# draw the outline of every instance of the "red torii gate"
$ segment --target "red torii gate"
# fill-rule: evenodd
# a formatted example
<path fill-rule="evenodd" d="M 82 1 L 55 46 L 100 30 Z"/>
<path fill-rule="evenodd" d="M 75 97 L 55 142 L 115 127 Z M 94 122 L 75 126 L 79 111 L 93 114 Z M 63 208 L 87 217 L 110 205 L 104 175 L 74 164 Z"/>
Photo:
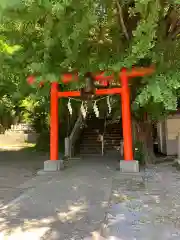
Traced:
<path fill-rule="evenodd" d="M 119 74 L 119 80 L 121 84 L 121 87 L 112 88 L 96 89 L 95 92 L 96 95 L 107 95 L 120 94 L 121 98 L 122 112 L 122 123 L 124 143 L 124 160 L 133 160 L 133 154 L 132 131 L 131 121 L 130 100 L 130 91 L 128 86 L 128 82 L 130 78 L 141 77 L 152 74 L 154 71 L 154 67 L 144 68 L 142 67 L 138 68 L 133 67 L 130 71 L 125 68 L 122 69 Z M 58 98 L 78 97 L 82 96 L 81 95 L 81 91 L 64 91 L 66 92 L 59 91 L 59 82 L 51 82 L 50 106 L 50 160 L 55 161 L 53 160 L 58 160 L 58 137 L 59 133 L 58 124 Z M 105 87 L 108 82 L 114 79 L 114 75 L 108 76 L 103 76 L 104 72 L 94 76 L 95 81 L 101 82 Z M 61 79 L 63 83 L 68 83 L 74 80 L 78 80 L 78 75 L 69 73 L 62 75 Z M 29 84 L 33 84 L 35 79 L 32 75 L 27 80 Z M 44 85 L 41 81 L 40 86 Z"/>

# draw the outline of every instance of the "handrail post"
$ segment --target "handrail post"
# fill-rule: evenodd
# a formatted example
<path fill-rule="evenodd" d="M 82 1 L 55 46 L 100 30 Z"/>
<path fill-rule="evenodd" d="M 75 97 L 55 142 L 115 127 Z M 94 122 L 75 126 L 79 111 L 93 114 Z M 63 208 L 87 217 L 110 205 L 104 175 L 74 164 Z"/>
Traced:
<path fill-rule="evenodd" d="M 101 152 L 102 156 L 104 156 L 104 135 L 101 135 L 101 149 L 102 147 Z"/>

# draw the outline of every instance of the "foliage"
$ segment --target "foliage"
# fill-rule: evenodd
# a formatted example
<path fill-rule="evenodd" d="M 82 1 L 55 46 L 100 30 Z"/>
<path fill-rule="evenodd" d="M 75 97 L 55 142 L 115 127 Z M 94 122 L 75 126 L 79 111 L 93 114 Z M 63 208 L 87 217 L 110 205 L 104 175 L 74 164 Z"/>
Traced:
<path fill-rule="evenodd" d="M 86 72 L 91 71 L 95 72 L 103 69 L 118 72 L 123 66 L 130 67 L 134 65 L 146 66 L 155 63 L 157 72 L 151 77 L 140 79 L 135 79 L 131 81 L 132 103 L 135 118 L 141 118 L 146 111 L 151 119 L 159 119 L 177 108 L 177 101 L 180 91 L 180 44 L 179 40 L 180 32 L 179 22 L 180 8 L 177 1 L 149 0 L 82 0 L 18 0 L 14 1 L 0 1 L 0 61 L 1 65 L 0 80 L 1 89 L 0 96 L 4 96 L 8 92 L 13 106 L 22 101 L 24 119 L 31 119 L 31 115 L 36 117 L 35 123 L 39 124 L 38 120 L 42 117 L 44 121 L 41 129 L 47 126 L 49 97 L 49 83 L 42 89 L 38 89 L 36 84 L 33 88 L 28 87 L 25 78 L 30 74 L 35 74 L 38 82 L 42 80 L 50 81 L 59 80 L 62 89 L 79 88 L 82 82 L 66 86 L 61 83 L 60 75 L 64 72 L 78 70 L 81 77 Z M 61 119 L 67 119 L 66 100 L 62 100 Z M 114 116 L 119 115 L 119 100 L 113 99 L 118 103 L 114 105 Z M 74 107 L 80 106 L 74 102 Z M 43 118 L 41 113 L 45 114 Z"/>
<path fill-rule="evenodd" d="M 14 106 L 10 98 L 6 95 L 4 95 L 0 100 L 0 117 L 1 115 L 0 121 L 0 125 L 4 127 L 0 130 L 2 133 L 5 129 L 9 128 L 13 121 L 15 115 Z"/>
<path fill-rule="evenodd" d="M 24 122 L 32 124 L 37 133 L 39 133 L 46 130 L 47 131 L 49 127 L 49 113 L 48 102 L 46 98 L 45 97 L 38 99 L 31 96 L 26 97 L 21 103 L 20 108 L 21 106 L 21 116 Z"/>

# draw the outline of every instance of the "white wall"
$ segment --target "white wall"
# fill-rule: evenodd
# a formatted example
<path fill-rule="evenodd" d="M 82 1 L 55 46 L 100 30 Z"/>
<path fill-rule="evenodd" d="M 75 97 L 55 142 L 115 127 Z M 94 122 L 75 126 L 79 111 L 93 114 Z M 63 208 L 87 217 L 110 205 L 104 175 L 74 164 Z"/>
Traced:
<path fill-rule="evenodd" d="M 163 153 L 169 155 L 177 155 L 178 149 L 178 144 L 177 140 L 178 132 L 180 132 L 180 116 L 179 114 L 175 114 L 177 115 L 170 116 L 163 122 L 159 122 L 158 125 L 158 132 L 160 151 Z"/>

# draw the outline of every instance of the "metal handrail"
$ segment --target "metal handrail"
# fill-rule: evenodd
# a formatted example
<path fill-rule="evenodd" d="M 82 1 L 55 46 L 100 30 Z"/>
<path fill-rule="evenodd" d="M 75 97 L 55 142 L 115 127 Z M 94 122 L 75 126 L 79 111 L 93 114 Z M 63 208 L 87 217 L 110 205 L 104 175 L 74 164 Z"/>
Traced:
<path fill-rule="evenodd" d="M 106 129 L 106 118 L 105 116 L 104 129 L 102 137 L 101 145 L 102 149 L 101 148 L 102 156 L 104 156 L 104 145 L 105 147 L 104 137 Z"/>
<path fill-rule="evenodd" d="M 84 120 L 81 113 L 80 114 L 75 124 L 71 133 L 68 138 L 68 142 L 69 148 L 68 146 L 69 155 L 68 153 L 69 157 L 73 157 L 71 156 L 74 155 L 74 146 L 77 139 L 79 135 L 80 130 Z"/>

